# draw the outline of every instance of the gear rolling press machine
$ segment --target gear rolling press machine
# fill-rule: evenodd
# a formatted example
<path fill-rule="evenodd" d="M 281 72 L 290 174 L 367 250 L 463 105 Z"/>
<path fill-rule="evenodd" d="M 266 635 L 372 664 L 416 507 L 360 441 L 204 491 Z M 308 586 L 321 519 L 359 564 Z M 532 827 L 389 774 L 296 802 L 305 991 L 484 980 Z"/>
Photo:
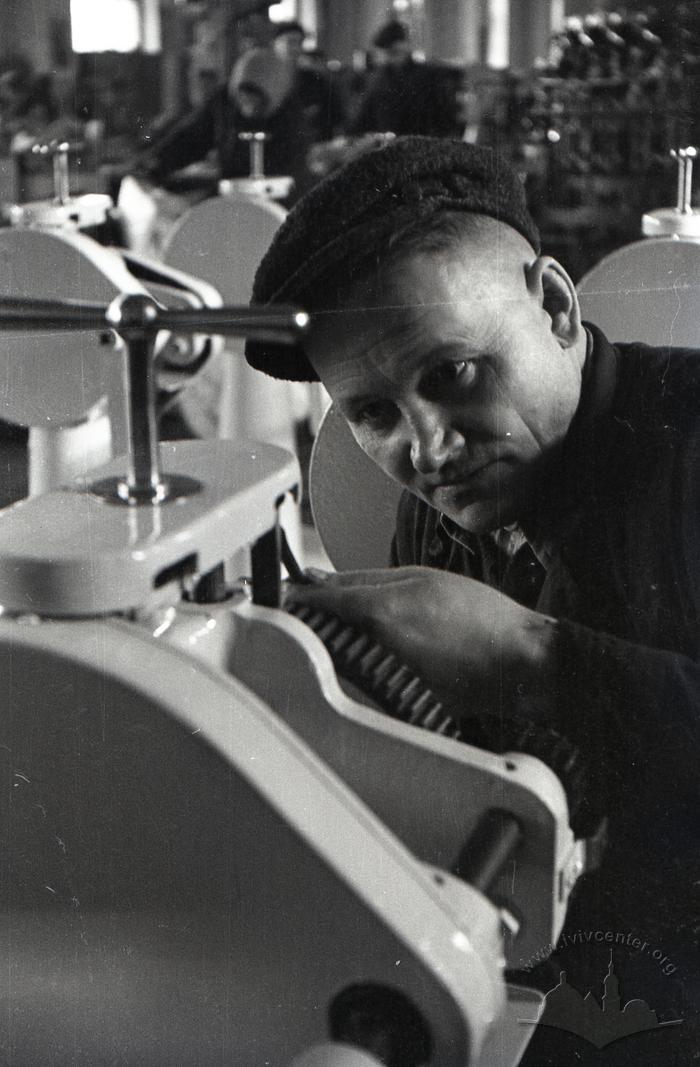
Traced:
<path fill-rule="evenodd" d="M 577 758 L 561 740 L 512 734 L 508 751 L 494 750 L 475 717 L 447 709 L 393 656 L 338 620 L 282 608 L 279 506 L 300 482 L 296 459 L 277 446 L 214 441 L 157 442 L 154 405 L 154 350 L 160 333 L 290 338 L 303 329 L 306 316 L 295 309 L 165 308 L 149 294 L 128 291 L 105 303 L 7 298 L 0 300 L 0 337 L 21 360 L 20 337 L 116 335 L 124 342 L 108 351 L 123 364 L 128 450 L 77 479 L 20 500 L 0 513 L 0 750 L 1 796 L 0 1050 L 15 1067 L 39 1064 L 234 1065 L 244 1067 L 515 1067 L 529 1041 L 542 996 L 507 980 L 508 972 L 558 939 L 570 891 L 587 861 L 586 829 L 576 814 L 580 785 Z M 250 573 L 237 584 L 224 579 L 224 563 L 249 547 Z"/>

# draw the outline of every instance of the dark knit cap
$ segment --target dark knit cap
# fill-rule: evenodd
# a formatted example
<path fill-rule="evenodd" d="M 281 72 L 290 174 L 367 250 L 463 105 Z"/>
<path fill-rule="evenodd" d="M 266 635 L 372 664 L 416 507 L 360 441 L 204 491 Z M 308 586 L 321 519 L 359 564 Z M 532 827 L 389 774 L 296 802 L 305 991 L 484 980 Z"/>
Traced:
<path fill-rule="evenodd" d="M 538 230 L 528 211 L 523 186 L 517 174 L 492 150 L 458 141 L 414 136 L 398 138 L 379 148 L 364 153 L 314 187 L 289 213 L 256 271 L 252 297 L 253 305 L 305 303 L 313 305 L 313 294 L 332 274 L 349 273 L 363 262 L 378 262 L 391 237 L 448 211 L 486 215 L 507 224 L 524 236 L 538 254 L 540 249 Z M 245 344 L 248 364 L 276 378 L 313 382 L 318 378 L 300 347 L 250 340 Z"/>
<path fill-rule="evenodd" d="M 408 41 L 409 36 L 408 26 L 398 20 L 391 20 L 378 30 L 372 39 L 373 46 L 382 49 L 387 49 L 396 43 Z"/>

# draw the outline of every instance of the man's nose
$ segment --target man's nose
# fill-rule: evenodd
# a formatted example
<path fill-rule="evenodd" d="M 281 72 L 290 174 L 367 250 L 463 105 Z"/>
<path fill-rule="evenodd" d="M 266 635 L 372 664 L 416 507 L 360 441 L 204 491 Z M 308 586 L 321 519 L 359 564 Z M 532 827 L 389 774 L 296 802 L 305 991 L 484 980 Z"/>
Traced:
<path fill-rule="evenodd" d="M 418 473 L 426 475 L 436 472 L 448 461 L 456 457 L 464 444 L 464 437 L 452 424 L 447 413 L 436 408 L 431 405 L 413 413 L 410 420 L 411 432 L 410 452 L 412 465 Z"/>

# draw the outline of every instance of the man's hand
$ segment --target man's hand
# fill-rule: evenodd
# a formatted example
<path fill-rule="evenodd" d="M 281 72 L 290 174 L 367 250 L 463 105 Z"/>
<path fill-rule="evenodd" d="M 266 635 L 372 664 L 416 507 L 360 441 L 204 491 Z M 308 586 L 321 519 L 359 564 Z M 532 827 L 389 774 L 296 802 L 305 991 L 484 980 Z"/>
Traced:
<path fill-rule="evenodd" d="M 291 586 L 290 595 L 294 600 L 336 613 L 349 623 L 358 626 L 416 670 L 432 687 L 463 705 L 476 700 L 481 711 L 494 714 L 514 712 L 519 695 L 527 698 L 529 716 L 538 703 L 544 716 L 553 668 L 554 620 L 529 610 L 499 592 L 475 580 L 427 567 L 405 567 L 392 569 L 332 574 L 312 584 Z"/>

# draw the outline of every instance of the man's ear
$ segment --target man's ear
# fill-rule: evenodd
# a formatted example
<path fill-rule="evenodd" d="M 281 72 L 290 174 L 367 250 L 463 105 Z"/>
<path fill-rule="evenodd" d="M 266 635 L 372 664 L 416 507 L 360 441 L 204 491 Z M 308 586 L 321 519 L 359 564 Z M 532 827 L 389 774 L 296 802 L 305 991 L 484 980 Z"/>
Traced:
<path fill-rule="evenodd" d="M 574 284 L 566 271 L 556 260 L 549 256 L 538 256 L 536 260 L 525 268 L 527 289 L 536 298 L 550 318 L 553 332 L 563 347 L 570 347 L 576 343 L 581 334 L 581 317 L 578 299 Z"/>

